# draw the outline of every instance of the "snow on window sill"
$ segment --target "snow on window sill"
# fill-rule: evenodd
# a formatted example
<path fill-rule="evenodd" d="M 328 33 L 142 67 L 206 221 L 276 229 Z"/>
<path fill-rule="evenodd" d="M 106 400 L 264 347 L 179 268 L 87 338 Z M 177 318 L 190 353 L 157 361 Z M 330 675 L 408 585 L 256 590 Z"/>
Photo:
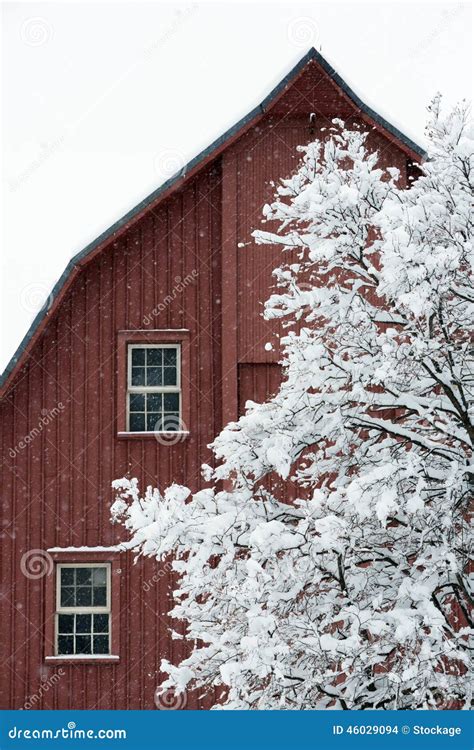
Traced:
<path fill-rule="evenodd" d="M 166 445 L 166 442 L 160 442 L 163 440 L 169 440 L 168 445 L 170 446 L 174 445 L 190 436 L 190 432 L 188 431 L 149 432 L 143 431 L 137 432 L 126 431 L 117 433 L 117 438 L 122 439 L 147 439 L 154 438 L 159 444 Z M 179 439 L 174 442 L 170 439 L 178 437 L 177 438 Z"/>
<path fill-rule="evenodd" d="M 112 553 L 125 551 L 127 549 L 125 545 L 118 545 L 104 546 L 98 545 L 100 546 L 81 546 L 77 547 L 73 546 L 65 547 L 52 547 L 47 549 L 47 552 L 52 553 L 62 553 L 66 552 L 77 553 L 87 553 L 91 554 L 100 552 L 101 553 Z"/>

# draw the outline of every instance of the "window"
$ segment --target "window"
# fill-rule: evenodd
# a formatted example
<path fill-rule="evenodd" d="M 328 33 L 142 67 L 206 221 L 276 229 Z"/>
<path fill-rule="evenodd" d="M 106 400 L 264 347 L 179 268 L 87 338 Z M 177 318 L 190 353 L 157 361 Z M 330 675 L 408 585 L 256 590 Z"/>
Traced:
<path fill-rule="evenodd" d="M 128 411 L 128 431 L 133 432 L 173 432 L 181 430 L 181 401 L 180 344 L 161 344 L 151 345 L 129 344 L 128 351 L 127 405 Z"/>
<path fill-rule="evenodd" d="M 117 387 L 116 416 L 117 438 L 140 441 L 154 439 L 164 449 L 187 439 L 190 435 L 192 378 L 191 373 L 191 335 L 189 329 L 156 329 L 152 330 L 124 330 L 117 333 L 116 383 Z"/>
<path fill-rule="evenodd" d="M 46 662 L 65 663 L 85 663 L 99 665 L 120 662 L 121 565 L 123 561 L 120 552 L 114 548 L 84 547 L 55 547 L 48 550 L 54 564 L 45 577 L 45 609 L 44 656 Z"/>
<path fill-rule="evenodd" d="M 110 565 L 106 563 L 97 563 L 93 564 L 58 564 L 57 569 L 56 634 L 56 655 L 110 655 L 110 627 L 111 623 L 110 612 Z"/>

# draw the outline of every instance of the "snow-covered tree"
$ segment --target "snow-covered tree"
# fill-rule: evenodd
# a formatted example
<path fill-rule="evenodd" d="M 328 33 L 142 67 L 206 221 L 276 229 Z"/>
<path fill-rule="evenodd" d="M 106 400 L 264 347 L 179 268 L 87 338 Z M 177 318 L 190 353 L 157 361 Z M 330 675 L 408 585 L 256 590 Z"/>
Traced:
<path fill-rule="evenodd" d="M 464 105 L 442 118 L 438 99 L 431 105 L 428 158 L 411 189 L 404 189 L 397 170 L 380 168 L 378 154 L 368 147 L 367 134 L 335 120 L 329 139 L 300 148 L 304 158 L 296 174 L 280 183 L 274 203 L 263 210 L 273 232 L 255 231 L 256 243 L 277 243 L 300 259 L 275 270 L 279 293 L 271 295 L 266 308 L 267 319 L 285 318 L 289 327 L 283 341 L 283 382 L 278 393 L 266 404 L 248 403 L 244 417 L 226 427 L 212 445 L 217 468 L 204 467 L 210 487 L 195 493 L 174 484 L 163 492 L 149 488 L 141 496 L 136 480 L 117 480 L 113 516 L 128 528 L 135 551 L 163 560 L 172 556 L 179 579 L 172 616 L 186 622 L 191 655 L 178 665 L 163 662 L 163 690 L 224 685 L 221 707 L 233 709 L 390 708 L 439 708 L 468 706 L 472 694 L 468 658 L 472 644 L 472 601 L 468 585 L 473 489 L 472 461 L 474 380 L 473 185 L 474 170 L 472 134 Z"/>

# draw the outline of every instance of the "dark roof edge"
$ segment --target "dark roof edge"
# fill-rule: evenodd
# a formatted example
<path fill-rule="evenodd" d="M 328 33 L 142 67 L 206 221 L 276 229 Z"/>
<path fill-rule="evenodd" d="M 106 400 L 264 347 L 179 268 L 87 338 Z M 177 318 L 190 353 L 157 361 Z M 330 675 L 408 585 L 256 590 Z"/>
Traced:
<path fill-rule="evenodd" d="M 361 110 L 410 149 L 422 158 L 426 155 L 424 150 L 364 103 L 315 48 L 311 48 L 259 104 L 185 165 L 178 173 L 174 175 L 141 201 L 70 260 L 48 297 L 48 304 L 39 311 L 5 369 L 0 378 L 0 388 L 4 385 L 27 348 L 37 329 L 47 315 L 50 308 L 71 274 L 89 254 L 109 239 L 150 205 L 166 193 L 196 167 L 252 120 L 266 111 L 268 107 L 310 60 L 315 60 Z"/>
<path fill-rule="evenodd" d="M 425 158 L 426 154 L 425 150 L 367 105 L 359 97 L 349 86 L 326 60 L 322 56 L 317 50 L 313 49 L 309 51 L 312 53 L 310 57 L 318 62 L 321 66 L 337 84 L 350 98 L 356 105 L 372 119 L 393 135 L 400 141 L 406 145 L 409 149 L 418 154 L 421 158 Z"/>

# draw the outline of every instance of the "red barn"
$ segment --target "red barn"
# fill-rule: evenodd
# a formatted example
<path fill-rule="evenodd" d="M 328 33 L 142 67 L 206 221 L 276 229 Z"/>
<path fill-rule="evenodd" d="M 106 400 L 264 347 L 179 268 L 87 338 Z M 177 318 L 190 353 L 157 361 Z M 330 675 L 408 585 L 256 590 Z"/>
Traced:
<path fill-rule="evenodd" d="M 127 474 L 138 477 L 141 485 L 158 483 L 163 487 L 174 481 L 198 489 L 201 462 L 211 460 L 207 445 L 226 422 L 237 417 L 247 399 L 264 400 L 279 384 L 278 345 L 268 352 L 263 344 L 278 341 L 260 315 L 279 259 L 279 250 L 249 244 L 252 229 L 259 225 L 262 207 L 274 194 L 270 182 L 293 172 L 299 157 L 295 147 L 313 140 L 336 117 L 366 126 L 385 166 L 398 166 L 405 182 L 423 154 L 420 148 L 362 102 L 319 53 L 311 49 L 258 107 L 70 261 L 53 291 L 48 308 L 39 313 L 4 374 L 1 424 L 3 440 L 1 582 L 3 602 L 1 708 L 102 709 L 152 709 L 161 658 L 179 660 L 185 647 L 169 636 L 166 612 L 170 609 L 170 576 L 153 561 L 141 559 L 137 563 L 114 547 L 124 532 L 110 524 L 111 480 Z M 206 708 L 210 702 L 189 696 L 186 708 Z"/>

